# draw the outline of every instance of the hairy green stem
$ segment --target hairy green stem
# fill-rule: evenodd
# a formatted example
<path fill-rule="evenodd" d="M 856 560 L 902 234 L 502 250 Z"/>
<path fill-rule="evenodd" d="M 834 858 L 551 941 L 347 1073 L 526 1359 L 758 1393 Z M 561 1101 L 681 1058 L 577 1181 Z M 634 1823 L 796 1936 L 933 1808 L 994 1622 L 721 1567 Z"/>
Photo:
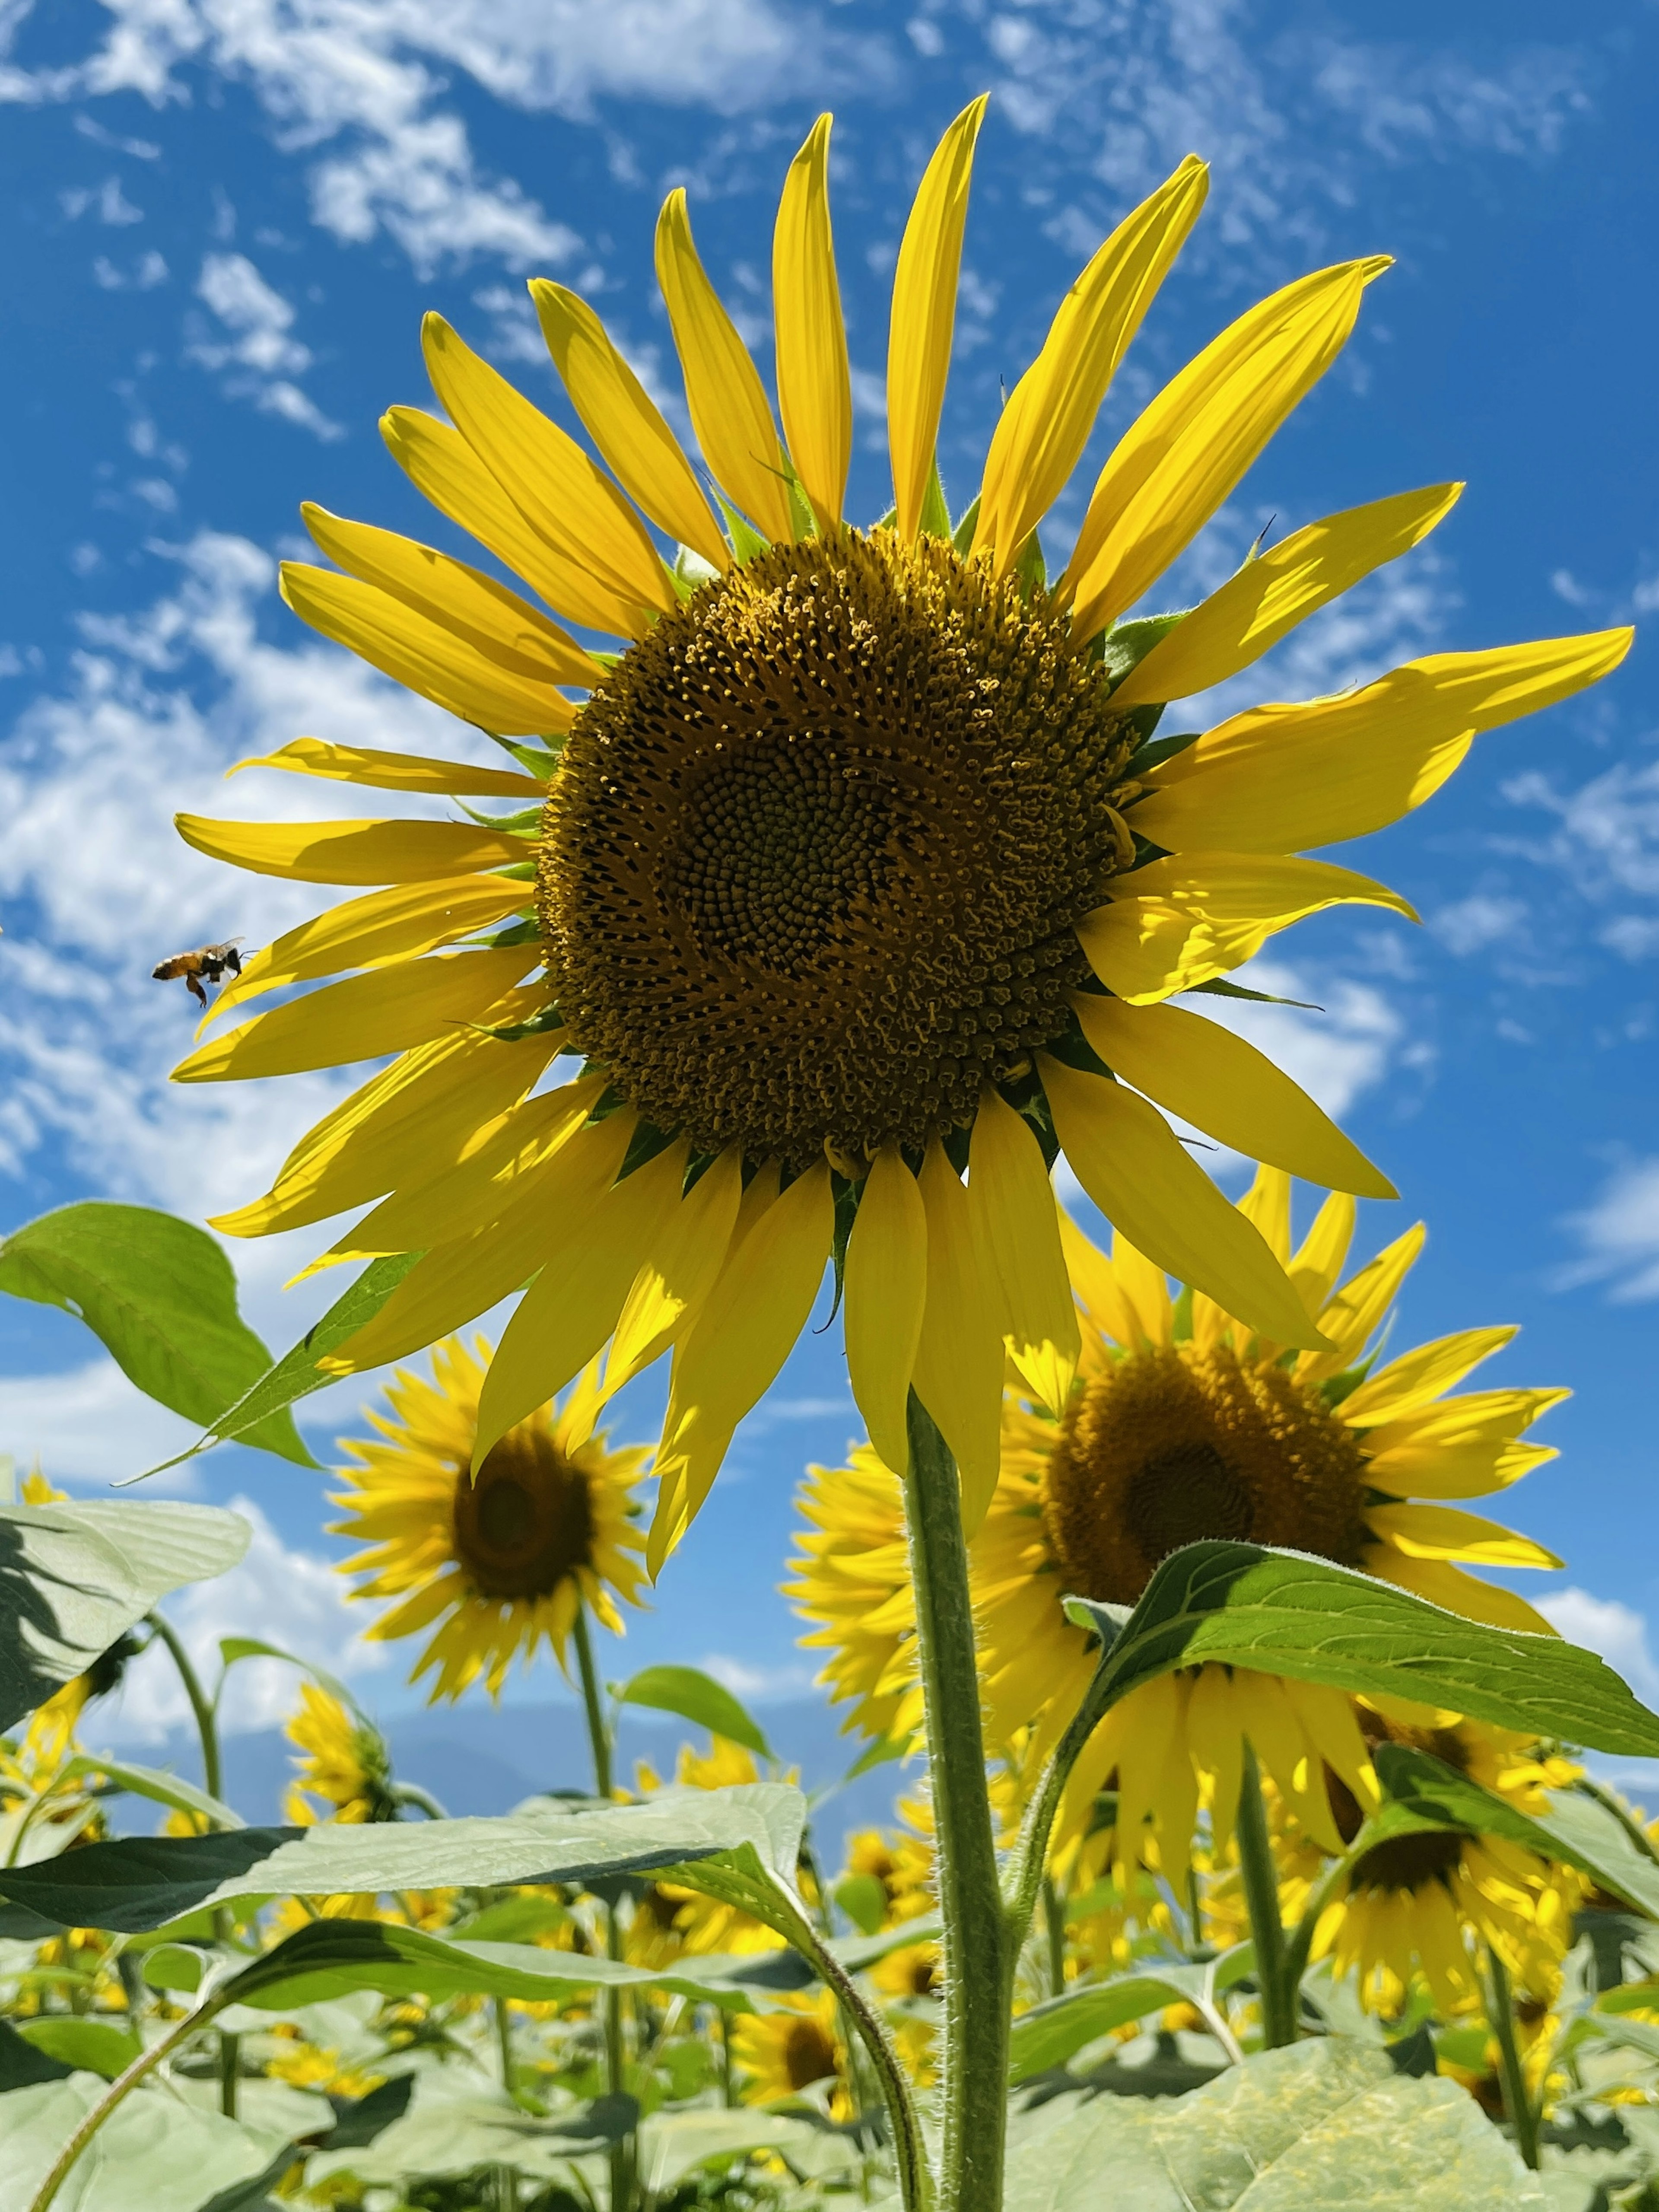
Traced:
<path fill-rule="evenodd" d="M 393 1784 L 390 1793 L 395 1804 L 400 1808 L 406 1805 L 420 1812 L 430 1820 L 444 1820 L 449 1817 L 441 1802 L 423 1789 L 416 1784 L 399 1782 Z"/>
<path fill-rule="evenodd" d="M 942 1933 L 944 2004 L 939 2204 L 949 2212 L 1000 2212 L 1007 2087 L 1010 1985 L 1015 1947 L 1000 1886 L 983 1746 L 971 1596 L 957 1467 L 941 1434 L 913 1390 L 908 1407 L 908 1462 L 904 1487 L 910 1567 L 915 1601 L 917 1656 L 924 1696 Z"/>
<path fill-rule="evenodd" d="M 1261 1994 L 1264 2040 L 1267 2048 L 1279 2048 L 1296 2040 L 1299 1990 L 1292 1987 L 1286 1972 L 1285 1938 L 1279 1898 L 1278 1874 L 1270 1838 L 1258 1765 L 1252 1746 L 1245 1741 L 1236 1828 L 1243 1885 L 1255 1952 L 1256 1977 Z"/>
<path fill-rule="evenodd" d="M 1065 1966 L 1066 1929 L 1064 1901 L 1053 1879 L 1044 1876 L 1042 1893 L 1047 1942 L 1049 1992 L 1054 1997 L 1063 1995 L 1066 1988 Z"/>
<path fill-rule="evenodd" d="M 1516 2038 L 1512 1990 L 1506 1966 L 1495 1950 L 1487 1947 L 1486 1958 L 1490 2021 L 1498 2046 L 1498 2071 L 1506 2115 L 1513 2130 L 1517 2151 L 1525 2166 L 1535 2172 L 1540 2168 L 1539 2117 L 1529 2095 Z"/>
<path fill-rule="evenodd" d="M 88 2143 L 121 2103 L 146 2077 L 213 2019 L 232 2000 L 228 1990 L 211 1999 L 176 2024 L 165 2036 L 143 2051 L 112 2083 L 105 2094 L 76 2128 L 28 2205 L 27 2212 L 46 2212 Z"/>
<path fill-rule="evenodd" d="M 869 2003 L 854 1979 L 804 1917 L 798 1921 L 794 1941 L 839 2002 L 844 2022 L 852 2026 L 875 2072 L 889 2120 L 904 2212 L 933 2212 L 933 2180 L 928 2166 L 925 2142 L 908 2078 L 881 2014 Z M 723 2047 L 726 2053 L 727 2102 L 732 2102 L 728 2023 L 722 2021 Z M 941 2212 L 951 2201 L 941 2199 Z M 849 2045 L 849 2069 L 854 2062 Z"/>
<path fill-rule="evenodd" d="M 592 1763 L 596 1796 L 610 1799 L 613 1790 L 611 1736 L 604 1710 L 586 1606 L 579 1601 L 573 1629 Z M 625 2094 L 627 2075 L 622 1990 L 613 1986 L 605 1990 L 603 2002 L 607 2092 L 614 2097 Z M 609 2154 L 611 2187 L 610 2212 L 623 2212 L 632 2202 L 633 2139 L 628 2136 L 611 2143 Z M 618 1961 L 623 1956 L 622 1933 L 615 1905 L 605 1904 L 607 1955 Z"/>
<path fill-rule="evenodd" d="M 217 1727 L 211 1701 L 207 1698 L 199 1677 L 179 1638 L 162 1614 L 154 1610 L 145 1616 L 148 1626 L 170 1654 L 192 1711 L 198 1729 L 204 1765 L 204 1785 L 208 1794 L 216 1799 L 222 1799 L 222 1765 Z"/>

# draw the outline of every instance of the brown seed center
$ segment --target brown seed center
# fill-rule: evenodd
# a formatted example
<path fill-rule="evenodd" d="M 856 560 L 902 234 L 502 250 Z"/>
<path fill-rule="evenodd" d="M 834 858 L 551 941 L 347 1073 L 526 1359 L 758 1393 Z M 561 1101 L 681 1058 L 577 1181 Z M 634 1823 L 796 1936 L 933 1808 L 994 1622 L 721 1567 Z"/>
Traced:
<path fill-rule="evenodd" d="M 481 1596 L 520 1601 L 549 1595 L 579 1568 L 591 1565 L 593 1535 L 592 1505 L 587 1477 L 563 1457 L 544 1426 L 532 1419 L 510 1431 L 489 1454 L 473 1482 L 459 1469 L 453 1497 L 455 1553 Z"/>

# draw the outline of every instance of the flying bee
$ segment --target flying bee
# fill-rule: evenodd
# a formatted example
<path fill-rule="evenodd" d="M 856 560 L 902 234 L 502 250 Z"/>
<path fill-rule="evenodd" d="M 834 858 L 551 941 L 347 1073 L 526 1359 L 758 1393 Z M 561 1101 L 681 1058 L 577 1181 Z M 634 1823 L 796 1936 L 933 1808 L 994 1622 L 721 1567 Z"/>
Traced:
<path fill-rule="evenodd" d="M 154 980 L 183 979 L 190 993 L 204 1009 L 209 1002 L 204 983 L 220 985 L 227 973 L 240 976 L 243 963 L 239 948 L 244 940 L 239 938 L 173 956 L 161 963 L 151 971 Z"/>

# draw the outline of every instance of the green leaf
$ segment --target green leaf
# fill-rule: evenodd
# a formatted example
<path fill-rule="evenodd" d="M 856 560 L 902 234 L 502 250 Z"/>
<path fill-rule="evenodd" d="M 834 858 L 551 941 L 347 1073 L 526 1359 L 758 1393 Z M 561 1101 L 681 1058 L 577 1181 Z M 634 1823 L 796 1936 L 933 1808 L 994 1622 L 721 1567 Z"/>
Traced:
<path fill-rule="evenodd" d="M 650 2201 L 667 2193 L 708 2160 L 761 2150 L 772 2151 L 790 2163 L 809 2160 L 824 2140 L 823 2132 L 807 2120 L 756 2110 L 690 2110 L 651 2115 L 641 2128 L 639 2141 L 640 2179 Z M 854 2163 L 855 2154 L 848 2144 L 842 2163 Z"/>
<path fill-rule="evenodd" d="M 1184 2096 L 1169 2100 L 1057 2098 L 1014 2124 L 1011 2135 L 1005 2212 L 1545 2212 L 1549 2198 L 1467 2093 L 1448 2080 L 1404 2077 L 1376 2047 L 1333 2037 L 1260 2054 Z"/>
<path fill-rule="evenodd" d="M 143 1617 L 158 1599 L 184 1584 L 210 1578 L 234 1566 L 245 1553 L 252 1533 L 242 1517 L 224 1510 L 170 1501 L 101 1501 L 0 1506 L 0 1729 L 4 1729 L 50 1698 Z"/>
<path fill-rule="evenodd" d="M 21 2036 L 9 2021 L 0 2016 L 0 2095 L 15 2089 L 64 2078 L 73 2069 L 45 2054 Z"/>
<path fill-rule="evenodd" d="M 1185 1547 L 1162 1563 L 1120 1634 L 1115 1622 L 1081 1599 L 1066 1601 L 1070 1616 L 1115 1637 L 1091 1687 L 1089 1708 L 1102 1713 L 1141 1684 L 1183 1667 L 1214 1662 L 1457 1711 L 1495 1725 L 1629 1755 L 1659 1755 L 1659 1721 L 1598 1656 L 1557 1638 L 1493 1627 L 1449 1613 L 1390 1584 L 1304 1554 L 1214 1540 Z"/>
<path fill-rule="evenodd" d="M 629 1704 L 672 1713 L 739 1745 L 769 1762 L 775 1757 L 763 1732 L 732 1693 L 707 1674 L 691 1667 L 665 1665 L 650 1668 L 635 1675 L 616 1692 L 619 1704 Z"/>
<path fill-rule="evenodd" d="M 245 1659 L 260 1657 L 275 1659 L 290 1664 L 310 1677 L 349 1713 L 357 1714 L 360 1709 L 351 1691 L 341 1680 L 311 1660 L 263 1639 L 234 1637 L 221 1638 L 219 1649 L 222 1674 L 216 1695 L 216 1704 L 224 1687 L 223 1674 Z"/>
<path fill-rule="evenodd" d="M 1172 2004 L 1204 2002 L 1253 1970 L 1254 1951 L 1247 1943 L 1208 1965 L 1161 1960 L 1143 1971 L 1076 1987 L 1021 2015 L 1013 2025 L 1011 2045 L 1011 2078 L 1017 2085 L 1064 2063 L 1087 2044 L 1123 2025 Z"/>
<path fill-rule="evenodd" d="M 140 2054 L 141 2045 L 137 2033 L 126 2024 L 71 2014 L 47 2014 L 26 2022 L 19 2031 L 33 2047 L 68 2068 L 95 2073 L 112 2081 Z"/>
<path fill-rule="evenodd" d="M 833 1893 L 836 1904 L 866 1936 L 872 1936 L 880 1932 L 887 1911 L 888 1899 L 885 1885 L 874 1874 L 852 1875 L 837 1885 Z"/>
<path fill-rule="evenodd" d="M 308 1395 L 339 1378 L 320 1370 L 318 1363 L 374 1318 L 422 1255 L 412 1253 L 373 1260 L 342 1296 L 286 1354 L 266 1367 L 188 1449 L 147 1471 L 151 1475 L 184 1463 L 222 1442 L 248 1442 L 260 1425 Z M 307 1454 L 304 1464 L 319 1465 Z"/>
<path fill-rule="evenodd" d="M 164 2094 L 140 2090 L 115 2108 L 78 2160 L 70 2183 L 57 2201 L 59 2212 L 213 2212 L 211 2208 L 256 2205 L 264 2186 L 273 2185 L 292 2155 L 285 2138 L 248 2127 Z M 105 2093 L 104 2084 L 83 2074 L 18 2089 L 0 2096 L 0 2212 L 24 2212 L 69 2136 Z"/>
<path fill-rule="evenodd" d="M 242 1817 L 231 1807 L 195 1785 L 169 1772 L 81 1753 L 66 1762 L 63 1771 L 65 1779 L 93 1776 L 102 1777 L 120 1790 L 178 1810 L 200 1814 L 222 1829 L 244 1826 Z"/>
<path fill-rule="evenodd" d="M 141 1972 L 144 1984 L 158 1990 L 193 1994 L 198 1990 L 211 1960 L 207 1952 L 183 1943 L 161 1942 L 149 1949 L 143 1955 Z"/>
<path fill-rule="evenodd" d="M 663 1791 L 641 1804 L 574 1811 L 545 1800 L 502 1817 L 376 1824 L 248 1828 L 192 1838 L 134 1838 L 90 1844 L 52 1862 L 0 1872 L 4 1895 L 57 1923 L 135 1933 L 170 1926 L 185 1917 L 240 1899 L 287 1895 L 384 1894 L 407 1889 L 572 1883 L 606 1874 L 673 1872 L 674 1881 L 702 1886 L 705 1874 L 763 1902 L 795 1866 L 805 1803 L 798 1790 L 778 1784 L 755 1784 L 714 1791 Z"/>
<path fill-rule="evenodd" d="M 0 1243 L 0 1291 L 70 1311 L 87 1324 L 136 1387 L 175 1413 L 203 1425 L 217 1420 L 270 1364 L 268 1350 L 239 1316 L 234 1272 L 216 1240 L 196 1225 L 158 1210 L 89 1200 L 58 1210 L 26 1224 Z M 242 1441 L 302 1465 L 316 1466 L 286 1413 L 275 1409 L 242 1432 Z"/>
<path fill-rule="evenodd" d="M 1553 1794 L 1548 1815 L 1535 1820 L 1425 1751 L 1402 1745 L 1382 1745 L 1374 1753 L 1376 1770 L 1389 1797 L 1414 1814 L 1474 1834 L 1498 1835 L 1547 1859 L 1573 1866 L 1640 1911 L 1659 1920 L 1659 1866 L 1650 1853 L 1638 1848 L 1615 1814 L 1590 1797 L 1570 1790 Z"/>

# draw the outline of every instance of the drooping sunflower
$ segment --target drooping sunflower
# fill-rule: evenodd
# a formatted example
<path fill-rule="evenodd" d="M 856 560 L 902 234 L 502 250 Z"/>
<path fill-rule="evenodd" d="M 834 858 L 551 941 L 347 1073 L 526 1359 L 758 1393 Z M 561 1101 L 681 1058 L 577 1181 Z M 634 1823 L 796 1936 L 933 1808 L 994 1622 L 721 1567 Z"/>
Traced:
<path fill-rule="evenodd" d="M 400 1370 L 386 1391 L 392 1415 L 368 1414 L 378 1437 L 342 1441 L 352 1463 L 341 1470 L 348 1487 L 332 1497 L 348 1516 L 331 1531 L 367 1542 L 339 1571 L 360 1577 L 354 1597 L 400 1601 L 366 1632 L 386 1641 L 433 1629 L 410 1679 L 437 1670 L 429 1698 L 456 1699 L 481 1675 L 495 1697 L 516 1655 L 527 1664 L 544 1638 L 562 1664 L 580 1607 L 620 1636 L 624 1626 L 616 1601 L 641 1602 L 642 1543 L 633 1528 L 634 1486 L 649 1455 L 645 1448 L 611 1449 L 594 1424 L 603 1401 L 596 1373 L 587 1370 L 561 1405 L 541 1406 L 497 1437 L 475 1468 L 478 1404 L 491 1353 L 486 1339 L 475 1337 L 471 1349 L 455 1338 L 434 1346 L 432 1380 Z"/>
<path fill-rule="evenodd" d="M 802 1996 L 782 2000 L 774 2010 L 742 2015 L 731 2027 L 732 2053 L 746 2078 L 744 2093 L 746 2102 L 763 2105 L 797 2097 L 814 2090 L 827 2097 L 830 2118 L 843 2120 L 850 2116 L 851 2106 L 848 2090 L 848 2056 L 835 1996 L 825 1989 L 815 1997 Z"/>
<path fill-rule="evenodd" d="M 323 1819 L 353 1825 L 397 1818 L 397 1802 L 392 1793 L 392 1768 L 386 1741 L 362 1715 L 353 1711 L 331 1692 L 313 1683 L 303 1682 L 299 1706 L 285 1724 L 284 1734 L 301 1755 L 284 1799 L 285 1818 L 297 1825 L 310 1826 Z"/>
<path fill-rule="evenodd" d="M 323 986 L 200 1047 L 176 1073 L 185 1082 L 253 1078 L 397 1056 L 299 1142 L 267 1195 L 217 1224 L 235 1235 L 283 1231 L 379 1200 L 330 1255 L 423 1254 L 379 1315 L 325 1363 L 343 1372 L 404 1357 L 523 1290 L 481 1396 L 478 1458 L 610 1342 L 612 1386 L 673 1347 L 652 1571 L 700 1505 L 731 1438 L 805 1325 L 833 1249 L 845 1251 L 845 1339 L 854 1395 L 884 1459 L 902 1468 L 911 1384 L 954 1449 L 972 1522 L 996 1482 L 1001 1345 L 1058 1416 L 1079 1348 L 1048 1189 L 1055 1149 L 1135 1246 L 1283 1343 L 1319 1350 L 1312 1322 L 1249 1219 L 1227 1206 L 1156 1109 L 1166 1105 L 1224 1143 L 1333 1188 L 1392 1195 L 1385 1180 L 1287 1078 L 1233 1033 L 1166 1000 L 1207 987 L 1296 919 L 1343 901 L 1410 908 L 1373 880 L 1304 855 L 1385 826 L 1430 796 L 1485 730 L 1575 693 L 1623 657 L 1627 631 L 1426 658 L 1337 698 L 1259 706 L 1199 735 L 1152 738 L 1162 703 L 1206 691 L 1438 523 L 1460 487 L 1408 491 L 1310 523 L 1184 615 L 1126 622 L 1343 347 L 1381 257 L 1302 276 L 1230 325 L 1155 398 L 1104 463 L 1064 569 L 1048 579 L 1036 532 L 1080 460 L 1106 390 L 1203 204 L 1207 172 L 1189 156 L 1088 261 L 996 423 L 977 495 L 953 526 L 934 466 L 981 99 L 945 132 L 921 179 L 897 256 L 886 382 L 894 507 L 867 529 L 844 517 L 854 416 L 828 196 L 830 118 L 817 125 L 785 179 L 772 250 L 778 413 L 698 257 L 681 191 L 662 210 L 656 266 L 713 498 L 590 306 L 549 280 L 530 284 L 549 350 L 598 461 L 432 315 L 423 351 L 444 418 L 395 407 L 381 428 L 419 490 L 600 652 L 490 574 L 409 538 L 307 507 L 305 520 L 332 568 L 289 563 L 283 591 L 301 619 L 505 745 L 515 765 L 494 769 L 296 740 L 258 764 L 380 789 L 516 799 L 503 817 L 258 824 L 180 817 L 196 848 L 256 872 L 366 890 L 258 954 L 208 1018 L 280 986 Z M 561 1055 L 581 1065 L 553 1089 L 536 1088 Z"/>

